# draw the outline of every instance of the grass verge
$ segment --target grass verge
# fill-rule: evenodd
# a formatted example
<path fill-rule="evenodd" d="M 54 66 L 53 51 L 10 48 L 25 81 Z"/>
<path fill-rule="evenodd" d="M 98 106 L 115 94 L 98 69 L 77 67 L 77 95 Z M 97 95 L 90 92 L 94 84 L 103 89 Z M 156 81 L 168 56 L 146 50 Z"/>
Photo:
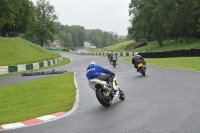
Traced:
<path fill-rule="evenodd" d="M 63 73 L 63 74 L 55 75 L 50 77 L 24 82 L 23 82 L 1 86 L 0 87 L 0 108 L 1 106 L 0 113 L 1 114 L 0 121 L 0 125 L 10 123 L 17 122 L 34 118 L 44 115 L 51 114 L 57 112 L 64 111 L 68 111 L 72 108 L 75 101 L 76 89 L 74 83 L 74 77 L 73 79 L 74 73 L 72 72 Z"/>
<path fill-rule="evenodd" d="M 167 39 L 162 41 L 163 45 L 163 47 L 160 47 L 157 41 L 154 41 L 148 42 L 148 44 L 144 46 L 137 48 L 129 50 L 125 50 L 125 47 L 128 45 L 133 44 L 136 42 L 133 40 L 131 40 L 123 42 L 113 45 L 101 48 L 93 49 L 88 49 L 89 52 L 93 52 L 108 51 L 128 52 L 141 52 L 145 51 L 147 52 L 164 51 L 180 50 L 184 49 L 199 48 L 200 48 L 200 39 L 196 39 L 194 40 L 190 43 L 186 43 L 186 42 L 185 38 L 179 38 L 177 42 L 175 40 Z"/>
<path fill-rule="evenodd" d="M 172 58 L 145 58 L 145 60 L 148 66 L 149 65 L 161 66 L 166 67 L 177 68 L 189 70 L 193 70 L 200 71 L 200 57 L 176 57 Z M 132 61 L 132 57 L 119 57 L 121 58 L 125 61 L 127 62 L 131 62 Z"/>
<path fill-rule="evenodd" d="M 32 43 L 28 41 L 18 37 L 14 38 L 16 37 L 8 38 L 0 37 L 0 66 L 4 66 L 22 64 L 27 64 L 35 62 L 40 62 L 42 61 L 54 59 L 59 57 L 60 55 L 56 52 L 48 50 L 38 45 Z"/>

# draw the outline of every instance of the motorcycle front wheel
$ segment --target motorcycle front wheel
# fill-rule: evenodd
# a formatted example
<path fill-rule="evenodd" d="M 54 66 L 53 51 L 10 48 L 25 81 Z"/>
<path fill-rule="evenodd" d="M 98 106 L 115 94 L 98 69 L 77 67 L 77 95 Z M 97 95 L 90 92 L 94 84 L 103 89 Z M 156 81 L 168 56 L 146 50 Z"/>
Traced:
<path fill-rule="evenodd" d="M 100 88 L 96 89 L 96 96 L 99 102 L 105 107 L 109 107 L 111 105 L 112 101 L 110 96 L 111 95 L 107 96 L 107 90 L 101 89 L 103 88 Z"/>

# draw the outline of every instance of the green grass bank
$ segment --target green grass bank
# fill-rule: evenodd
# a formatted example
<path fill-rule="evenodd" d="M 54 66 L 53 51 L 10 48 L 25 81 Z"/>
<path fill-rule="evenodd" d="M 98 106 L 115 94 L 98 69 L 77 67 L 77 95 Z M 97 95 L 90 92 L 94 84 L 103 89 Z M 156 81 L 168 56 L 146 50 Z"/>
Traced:
<path fill-rule="evenodd" d="M 28 41 L 18 37 L 14 38 L 8 38 L 0 37 L 0 66 L 16 65 L 21 64 L 26 64 L 48 60 L 54 59 L 59 57 L 60 55 L 57 53 L 53 51 L 46 50 L 46 49 L 38 45 L 32 43 Z"/>
<path fill-rule="evenodd" d="M 184 49 L 199 48 L 200 48 L 200 39 L 195 39 L 190 43 L 187 44 L 185 39 L 183 38 L 179 38 L 177 42 L 175 40 L 167 39 L 162 41 L 163 45 L 163 47 L 161 47 L 159 46 L 157 41 L 154 41 L 148 42 L 146 46 L 141 47 L 129 50 L 124 50 L 124 49 L 127 45 L 134 44 L 135 42 L 135 40 L 131 40 L 123 42 L 110 46 L 109 46 L 102 48 L 93 49 L 89 49 L 87 50 L 91 52 L 106 51 L 110 51 L 127 52 L 141 52 L 146 51 L 146 52 L 163 51 L 180 50 Z"/>

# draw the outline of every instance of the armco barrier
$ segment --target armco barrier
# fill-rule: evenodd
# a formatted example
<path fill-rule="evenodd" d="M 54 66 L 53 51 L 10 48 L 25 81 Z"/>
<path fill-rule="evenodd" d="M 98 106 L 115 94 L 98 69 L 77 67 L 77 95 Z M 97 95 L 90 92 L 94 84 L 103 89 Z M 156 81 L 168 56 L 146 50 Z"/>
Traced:
<path fill-rule="evenodd" d="M 10 72 L 8 70 L 8 66 L 0 66 L 0 74 L 4 74 Z"/>
<path fill-rule="evenodd" d="M 200 55 L 200 48 L 195 48 L 197 49 L 189 49 L 177 50 L 169 51 L 165 51 L 161 52 L 163 51 L 149 52 L 139 52 L 139 54 L 143 56 L 145 58 L 158 58 L 175 57 L 190 57 L 195 56 L 199 57 Z M 70 51 L 76 54 L 85 55 L 103 56 L 107 56 L 109 52 L 81 52 L 79 53 L 75 51 Z M 134 54 L 134 52 L 116 52 L 117 54 L 117 56 L 133 56 Z"/>
<path fill-rule="evenodd" d="M 40 62 L 29 64 L 12 65 L 8 66 L 0 66 L 0 74 L 4 74 L 13 72 L 17 72 L 29 70 L 36 69 L 40 68 L 45 67 L 56 64 L 62 61 L 62 57 L 59 57 L 59 58 L 51 60 Z"/>

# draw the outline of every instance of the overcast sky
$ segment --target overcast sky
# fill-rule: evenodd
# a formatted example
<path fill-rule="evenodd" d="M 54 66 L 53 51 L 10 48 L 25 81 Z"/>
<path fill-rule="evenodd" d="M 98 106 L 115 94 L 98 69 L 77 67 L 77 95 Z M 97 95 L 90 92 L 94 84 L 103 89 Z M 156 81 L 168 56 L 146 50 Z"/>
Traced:
<path fill-rule="evenodd" d="M 116 33 L 119 35 L 127 35 L 127 28 L 131 25 L 129 21 L 130 17 L 128 14 L 128 6 L 130 2 L 130 0 L 49 0 L 51 5 L 55 6 L 56 13 L 58 13 L 58 21 L 63 25 L 70 25 L 68 26 L 74 25 L 78 25 L 82 26 L 86 29 L 99 29 L 101 30 L 110 32 L 111 31 Z M 34 3 L 38 0 L 32 0 Z"/>

